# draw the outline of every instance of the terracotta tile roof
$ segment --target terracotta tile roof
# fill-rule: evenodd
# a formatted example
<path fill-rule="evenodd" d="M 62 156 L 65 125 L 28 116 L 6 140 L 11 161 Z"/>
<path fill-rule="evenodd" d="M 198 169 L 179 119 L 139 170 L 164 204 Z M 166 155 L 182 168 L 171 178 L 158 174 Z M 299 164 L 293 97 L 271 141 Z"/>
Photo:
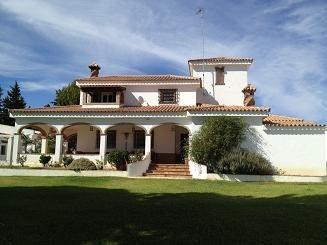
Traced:
<path fill-rule="evenodd" d="M 249 58 L 243 57 L 245 58 L 239 57 L 214 57 L 210 58 L 204 58 L 204 61 L 207 62 L 242 62 L 251 63 L 253 62 L 253 58 Z M 199 58 L 195 59 L 191 59 L 187 62 L 201 61 L 203 60 L 202 58 Z"/>
<path fill-rule="evenodd" d="M 311 121 L 305 121 L 304 119 L 289 117 L 277 115 L 269 115 L 269 116 L 263 119 L 263 123 L 268 126 L 310 126 L 314 126 L 323 127 L 326 125 L 316 123 Z"/>
<path fill-rule="evenodd" d="M 182 112 L 193 111 L 191 112 L 200 111 L 224 111 L 239 112 L 243 111 L 254 112 L 269 112 L 269 108 L 260 107 L 230 106 L 211 105 L 193 106 L 168 105 L 148 106 L 128 106 L 117 108 L 83 108 L 79 105 L 74 105 L 72 106 L 66 106 L 46 107 L 40 108 L 18 109 L 14 109 L 9 111 L 12 113 L 72 113 L 70 112 L 79 113 L 89 112 L 106 113 L 133 113 L 156 112 Z"/>
<path fill-rule="evenodd" d="M 169 75 L 115 75 L 99 77 L 91 77 L 78 79 L 75 81 L 80 82 L 131 82 L 138 82 L 159 81 L 163 81 L 161 82 L 168 81 L 196 81 L 200 82 L 201 79 L 199 78 L 194 77 L 190 76 L 185 76 L 173 75 L 167 74 Z"/>

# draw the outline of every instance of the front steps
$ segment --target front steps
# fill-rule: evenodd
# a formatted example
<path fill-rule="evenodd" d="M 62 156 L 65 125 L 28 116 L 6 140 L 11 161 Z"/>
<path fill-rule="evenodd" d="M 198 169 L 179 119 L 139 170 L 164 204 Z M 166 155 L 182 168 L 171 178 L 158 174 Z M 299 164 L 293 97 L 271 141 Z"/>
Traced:
<path fill-rule="evenodd" d="M 189 166 L 184 164 L 161 164 L 151 163 L 148 169 L 144 174 L 143 172 L 143 176 L 149 177 L 164 178 L 176 178 L 191 179 L 192 177 L 189 170 Z"/>

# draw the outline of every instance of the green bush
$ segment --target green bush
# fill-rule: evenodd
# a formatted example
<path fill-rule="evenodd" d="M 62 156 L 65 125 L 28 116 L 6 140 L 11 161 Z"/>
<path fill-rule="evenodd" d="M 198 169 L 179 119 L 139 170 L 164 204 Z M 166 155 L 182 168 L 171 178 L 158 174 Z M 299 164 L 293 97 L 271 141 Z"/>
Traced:
<path fill-rule="evenodd" d="M 237 174 L 260 175 L 270 175 L 277 174 L 278 171 L 272 166 L 270 161 L 258 153 L 250 152 L 246 150 L 242 149 L 236 149 L 222 158 L 219 162 L 215 169 L 215 172 L 225 174 Z"/>
<path fill-rule="evenodd" d="M 27 159 L 27 156 L 25 155 L 21 155 L 17 158 L 17 162 L 23 167 L 24 167 L 24 165 Z"/>
<path fill-rule="evenodd" d="M 236 117 L 229 117 L 221 116 L 223 117 L 208 118 L 204 121 L 203 125 L 200 129 L 192 138 L 190 148 L 190 152 L 191 156 L 197 163 L 202 164 L 207 166 L 209 172 L 213 172 L 217 167 L 218 163 L 222 157 L 227 155 L 232 150 L 239 147 L 245 136 L 246 127 L 246 123 L 240 118 Z"/>
<path fill-rule="evenodd" d="M 114 150 L 106 155 L 106 160 L 109 164 L 113 164 L 116 168 L 118 170 L 126 170 L 126 165 L 129 161 L 129 155 L 127 151 L 125 150 Z"/>
<path fill-rule="evenodd" d="M 39 159 L 39 162 L 43 164 L 44 166 L 44 167 L 50 162 L 51 158 L 51 156 L 46 155 L 42 154 Z"/>
<path fill-rule="evenodd" d="M 142 161 L 144 154 L 140 151 L 135 152 L 134 154 L 130 154 L 129 157 L 129 163 L 133 163 L 135 162 Z"/>
<path fill-rule="evenodd" d="M 64 156 L 62 160 L 64 167 L 66 167 L 74 161 L 72 160 L 74 160 L 72 156 Z"/>
<path fill-rule="evenodd" d="M 68 165 L 68 169 L 75 170 L 79 170 L 77 171 L 84 170 L 96 170 L 96 167 L 94 163 L 90 160 L 86 158 L 80 158 L 72 161 L 72 163 Z"/>

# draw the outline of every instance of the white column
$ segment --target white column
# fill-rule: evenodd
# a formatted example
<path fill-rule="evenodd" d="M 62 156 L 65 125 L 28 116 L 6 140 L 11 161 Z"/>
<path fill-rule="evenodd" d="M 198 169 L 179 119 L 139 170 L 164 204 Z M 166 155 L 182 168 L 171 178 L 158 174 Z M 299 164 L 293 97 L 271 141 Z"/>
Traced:
<path fill-rule="evenodd" d="M 63 136 L 62 134 L 56 134 L 55 149 L 55 155 L 53 160 L 55 161 L 53 162 L 57 162 L 60 163 L 61 161 L 62 150 Z"/>
<path fill-rule="evenodd" d="M 47 152 L 47 138 L 45 137 L 41 139 L 41 154 L 46 154 Z"/>
<path fill-rule="evenodd" d="M 103 161 L 105 160 L 105 158 L 107 147 L 107 134 L 100 134 L 100 153 L 99 151 L 100 156 L 100 160 Z"/>
<path fill-rule="evenodd" d="M 19 134 L 14 134 L 13 140 L 14 142 L 13 141 L 12 159 L 12 163 L 14 164 L 18 164 L 17 160 L 21 150 L 21 135 Z"/>
<path fill-rule="evenodd" d="M 12 164 L 12 159 L 13 143 L 13 136 L 10 136 L 8 139 L 7 147 L 6 158 L 7 163 Z"/>
<path fill-rule="evenodd" d="M 151 134 L 146 134 L 145 137 L 145 155 L 149 154 L 147 153 L 151 154 Z"/>

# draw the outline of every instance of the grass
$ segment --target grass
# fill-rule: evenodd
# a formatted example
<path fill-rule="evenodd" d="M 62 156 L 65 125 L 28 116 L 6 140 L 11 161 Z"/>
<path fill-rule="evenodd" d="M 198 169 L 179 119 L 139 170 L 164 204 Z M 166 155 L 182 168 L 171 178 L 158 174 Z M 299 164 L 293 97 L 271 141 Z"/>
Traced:
<path fill-rule="evenodd" d="M 327 244 L 327 184 L 251 183 L 236 183 L 188 180 L 169 180 L 75 177 L 0 177 L 0 244 L 136 244 L 144 243 L 155 244 L 171 243 L 184 244 L 293 244 Z"/>

